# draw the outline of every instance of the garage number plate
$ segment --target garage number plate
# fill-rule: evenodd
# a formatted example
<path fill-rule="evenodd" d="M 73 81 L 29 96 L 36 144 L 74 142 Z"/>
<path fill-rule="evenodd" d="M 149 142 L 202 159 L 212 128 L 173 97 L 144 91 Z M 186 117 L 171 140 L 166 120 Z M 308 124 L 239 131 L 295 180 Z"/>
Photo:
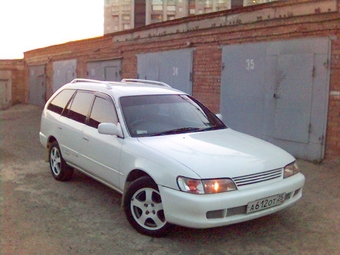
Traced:
<path fill-rule="evenodd" d="M 285 197 L 285 193 L 284 193 L 265 198 L 255 201 L 248 203 L 247 208 L 247 213 L 251 213 L 266 209 L 272 207 L 277 206 L 283 203 L 284 203 Z"/>

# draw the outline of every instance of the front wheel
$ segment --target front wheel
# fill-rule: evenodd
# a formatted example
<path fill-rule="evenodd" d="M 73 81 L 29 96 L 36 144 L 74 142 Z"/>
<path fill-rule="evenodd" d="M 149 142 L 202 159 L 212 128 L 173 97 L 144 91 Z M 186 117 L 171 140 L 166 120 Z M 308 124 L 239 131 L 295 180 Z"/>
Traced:
<path fill-rule="evenodd" d="M 132 226 L 140 233 L 146 235 L 157 237 L 165 236 L 169 231 L 171 229 L 172 225 L 166 221 L 164 213 L 163 208 L 161 197 L 157 186 L 151 178 L 146 176 L 138 179 L 131 184 L 128 189 L 125 195 L 124 200 L 124 208 L 127 219 Z"/>
<path fill-rule="evenodd" d="M 64 159 L 63 159 L 60 148 L 57 142 L 55 141 L 51 143 L 49 153 L 49 158 L 50 168 L 53 176 L 56 180 L 61 181 L 67 181 L 71 179 L 74 171 L 70 166 L 68 166 Z"/>

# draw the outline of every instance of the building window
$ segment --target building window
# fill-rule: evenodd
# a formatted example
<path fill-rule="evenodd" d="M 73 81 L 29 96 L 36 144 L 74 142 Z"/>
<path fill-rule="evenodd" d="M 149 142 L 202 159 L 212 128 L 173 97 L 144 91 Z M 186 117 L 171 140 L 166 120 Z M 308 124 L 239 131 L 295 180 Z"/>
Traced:
<path fill-rule="evenodd" d="M 205 3 L 205 7 L 212 7 L 212 1 L 210 0 L 206 0 Z"/>
<path fill-rule="evenodd" d="M 129 24 L 123 24 L 123 29 L 126 30 L 131 28 L 131 25 Z"/>
<path fill-rule="evenodd" d="M 119 9 L 116 7 L 112 7 L 111 10 L 111 14 L 114 15 L 119 15 Z"/>
<path fill-rule="evenodd" d="M 152 14 L 151 17 L 151 19 L 153 23 L 157 22 L 161 22 L 163 20 L 163 16 L 160 14 Z"/>
<path fill-rule="evenodd" d="M 167 7 L 167 11 L 174 12 L 176 11 L 176 6 L 174 5 L 168 5 Z"/>
<path fill-rule="evenodd" d="M 123 15 L 122 16 L 122 20 L 125 21 L 130 21 L 131 20 L 131 16 L 129 15 L 125 15 L 127 14 Z"/>
<path fill-rule="evenodd" d="M 122 8 L 123 11 L 130 11 L 131 10 L 131 6 L 129 5 L 123 5 Z"/>
<path fill-rule="evenodd" d="M 152 10 L 155 11 L 162 11 L 163 9 L 163 5 L 152 5 Z"/>

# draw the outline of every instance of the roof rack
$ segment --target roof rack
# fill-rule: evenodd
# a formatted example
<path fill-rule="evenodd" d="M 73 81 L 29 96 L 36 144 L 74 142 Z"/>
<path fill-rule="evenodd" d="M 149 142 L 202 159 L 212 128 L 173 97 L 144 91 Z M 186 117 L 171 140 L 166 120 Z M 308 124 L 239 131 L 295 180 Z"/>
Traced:
<path fill-rule="evenodd" d="M 135 79 L 128 78 L 126 79 L 122 79 L 121 82 L 130 83 L 142 83 L 146 84 L 162 86 L 171 88 L 171 86 L 163 82 L 151 80 Z M 91 79 L 81 78 L 75 78 L 69 83 L 86 82 L 92 83 L 103 84 L 105 85 L 109 88 L 113 88 L 110 86 L 115 84 L 115 82 L 109 81 L 103 81 Z"/>
<path fill-rule="evenodd" d="M 121 82 L 127 82 L 138 83 L 142 83 L 154 85 L 158 85 L 167 87 L 171 87 L 171 86 L 163 82 L 151 80 L 136 79 L 132 79 L 128 78 L 129 79 L 122 79 Z"/>
<path fill-rule="evenodd" d="M 77 78 L 73 79 L 70 83 L 85 82 L 91 82 L 96 83 L 107 84 L 107 82 L 103 81 L 96 80 L 90 79 L 80 78 Z"/>
<path fill-rule="evenodd" d="M 107 89 L 112 89 L 112 84 L 114 83 L 107 81 L 103 81 L 90 79 L 80 78 L 75 78 L 77 79 L 73 79 L 70 83 L 85 82 L 89 82 L 94 83 L 101 84 L 105 85 Z"/>

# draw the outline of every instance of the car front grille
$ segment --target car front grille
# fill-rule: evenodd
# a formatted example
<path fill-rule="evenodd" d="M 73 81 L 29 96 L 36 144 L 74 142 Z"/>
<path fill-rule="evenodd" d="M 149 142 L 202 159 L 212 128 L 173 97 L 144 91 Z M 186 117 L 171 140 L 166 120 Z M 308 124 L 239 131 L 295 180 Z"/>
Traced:
<path fill-rule="evenodd" d="M 258 173 L 254 174 L 241 176 L 232 178 L 238 187 L 243 186 L 249 185 L 257 183 L 263 182 L 282 177 L 282 168 L 278 168 L 280 169 L 276 169 Z"/>

